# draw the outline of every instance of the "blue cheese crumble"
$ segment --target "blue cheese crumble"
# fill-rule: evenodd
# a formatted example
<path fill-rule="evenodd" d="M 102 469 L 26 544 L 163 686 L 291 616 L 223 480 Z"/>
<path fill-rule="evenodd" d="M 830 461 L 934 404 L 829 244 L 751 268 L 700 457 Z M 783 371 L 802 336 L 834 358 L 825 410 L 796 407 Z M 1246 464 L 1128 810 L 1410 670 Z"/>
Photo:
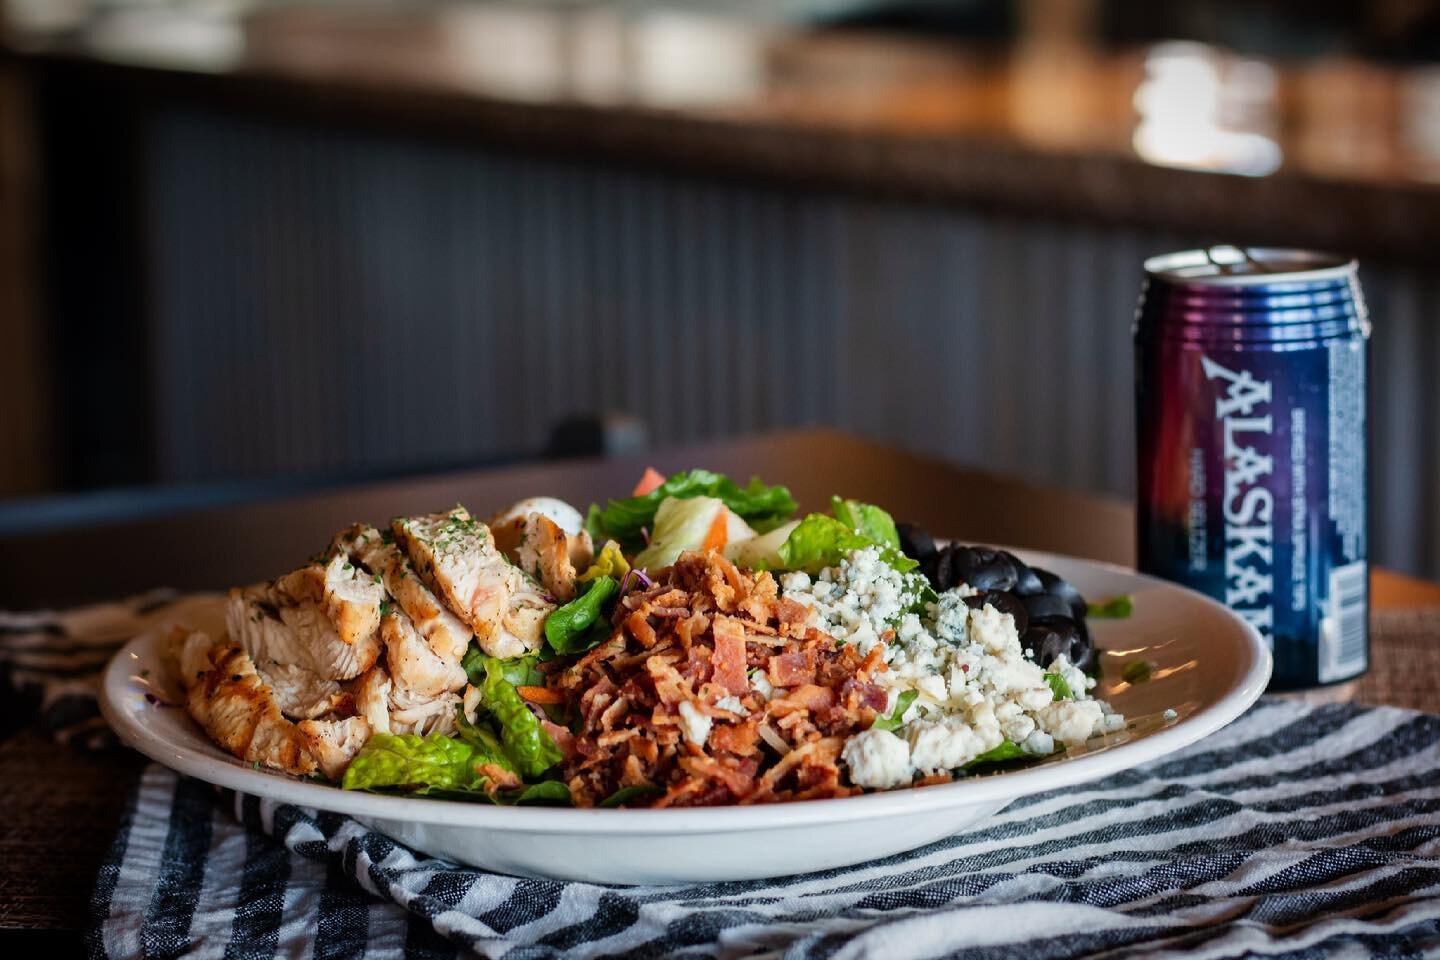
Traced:
<path fill-rule="evenodd" d="M 908 784 L 915 777 L 955 771 L 1008 740 L 1035 756 L 1049 756 L 1061 746 L 1079 746 L 1095 736 L 1123 729 L 1125 719 L 1088 693 L 1095 682 L 1061 656 L 1045 669 L 1026 656 L 1012 616 L 988 604 L 977 610 L 964 603 L 977 592 L 965 585 L 946 591 L 916 614 L 924 581 L 915 574 L 902 574 L 883 562 L 876 548 L 853 551 L 839 566 L 823 570 L 813 579 L 801 571 L 781 575 L 782 594 L 812 609 L 813 625 L 866 654 L 884 639 L 886 669 L 873 678 L 889 695 L 889 710 L 893 710 L 901 693 L 912 689 L 917 694 L 894 733 L 872 729 L 852 737 L 841 754 L 856 785 L 880 789 Z M 1075 698 L 1057 699 L 1047 675 L 1057 675 Z"/>

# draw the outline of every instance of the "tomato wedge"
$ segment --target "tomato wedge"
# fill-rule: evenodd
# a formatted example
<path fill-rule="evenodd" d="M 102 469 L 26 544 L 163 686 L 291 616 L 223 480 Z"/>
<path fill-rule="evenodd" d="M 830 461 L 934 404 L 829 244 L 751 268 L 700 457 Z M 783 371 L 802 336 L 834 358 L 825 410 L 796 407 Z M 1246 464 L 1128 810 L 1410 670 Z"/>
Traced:
<path fill-rule="evenodd" d="M 665 477 L 652 467 L 647 467 L 644 473 L 632 492 L 632 496 L 643 496 L 657 489 L 664 483 Z"/>

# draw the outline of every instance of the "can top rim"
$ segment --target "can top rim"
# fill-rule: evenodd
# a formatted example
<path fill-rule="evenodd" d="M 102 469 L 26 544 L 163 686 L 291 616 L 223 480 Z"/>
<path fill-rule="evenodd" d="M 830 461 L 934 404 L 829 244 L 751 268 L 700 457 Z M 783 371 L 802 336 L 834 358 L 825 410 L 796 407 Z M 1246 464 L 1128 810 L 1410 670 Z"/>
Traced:
<path fill-rule="evenodd" d="M 1358 268 L 1357 260 L 1332 253 L 1287 248 L 1245 247 L 1224 244 L 1154 256 L 1143 262 L 1147 275 L 1183 284 L 1219 286 L 1246 286 L 1330 279 L 1348 279 L 1354 276 Z"/>

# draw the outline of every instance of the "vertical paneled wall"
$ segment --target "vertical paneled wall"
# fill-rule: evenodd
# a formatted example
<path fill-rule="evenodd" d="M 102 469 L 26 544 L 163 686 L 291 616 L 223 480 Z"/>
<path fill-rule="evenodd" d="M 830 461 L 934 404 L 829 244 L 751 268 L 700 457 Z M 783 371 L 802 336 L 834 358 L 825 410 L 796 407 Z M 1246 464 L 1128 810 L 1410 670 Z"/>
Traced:
<path fill-rule="evenodd" d="M 1125 495 L 1133 491 L 1130 323 L 1144 256 L 1201 239 L 842 195 L 594 167 L 579 163 L 175 113 L 158 118 L 149 135 L 147 208 L 159 472 L 166 480 L 198 480 L 266 473 L 426 465 L 535 449 L 555 420 L 574 412 L 620 410 L 644 418 L 660 444 L 802 424 L 829 424 L 1034 481 Z M 1376 557 L 1393 566 L 1437 573 L 1437 391 L 1433 376 L 1440 283 L 1422 273 L 1380 264 L 1365 275 L 1375 314 Z"/>

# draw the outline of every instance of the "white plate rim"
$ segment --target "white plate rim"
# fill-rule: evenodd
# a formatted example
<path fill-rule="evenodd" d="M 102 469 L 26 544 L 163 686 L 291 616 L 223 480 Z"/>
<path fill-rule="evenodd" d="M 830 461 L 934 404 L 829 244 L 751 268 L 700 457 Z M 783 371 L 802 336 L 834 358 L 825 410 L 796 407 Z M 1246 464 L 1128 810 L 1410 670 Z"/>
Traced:
<path fill-rule="evenodd" d="M 1243 714 L 1265 690 L 1272 668 L 1270 651 L 1254 627 L 1208 596 L 1120 565 L 1021 548 L 1012 550 L 1034 566 L 1081 564 L 1189 595 L 1232 621 L 1249 641 L 1249 657 L 1231 688 L 1214 702 L 1164 728 L 1128 742 L 1077 757 L 1063 758 L 1033 767 L 927 787 L 870 793 L 851 797 L 740 806 L 652 809 L 576 809 L 560 807 L 518 807 L 354 792 L 249 768 L 233 758 L 219 759 L 210 752 L 221 749 L 207 742 L 205 750 L 167 740 L 136 720 L 117 699 L 140 694 L 130 666 L 152 638 L 146 635 L 129 640 L 109 661 L 103 674 L 99 699 L 102 715 L 124 743 L 175 771 L 238 792 L 357 817 L 545 834 L 596 833 L 662 836 L 705 831 L 751 831 L 918 814 L 942 808 L 1007 800 L 1090 781 L 1169 755 L 1216 732 Z"/>

